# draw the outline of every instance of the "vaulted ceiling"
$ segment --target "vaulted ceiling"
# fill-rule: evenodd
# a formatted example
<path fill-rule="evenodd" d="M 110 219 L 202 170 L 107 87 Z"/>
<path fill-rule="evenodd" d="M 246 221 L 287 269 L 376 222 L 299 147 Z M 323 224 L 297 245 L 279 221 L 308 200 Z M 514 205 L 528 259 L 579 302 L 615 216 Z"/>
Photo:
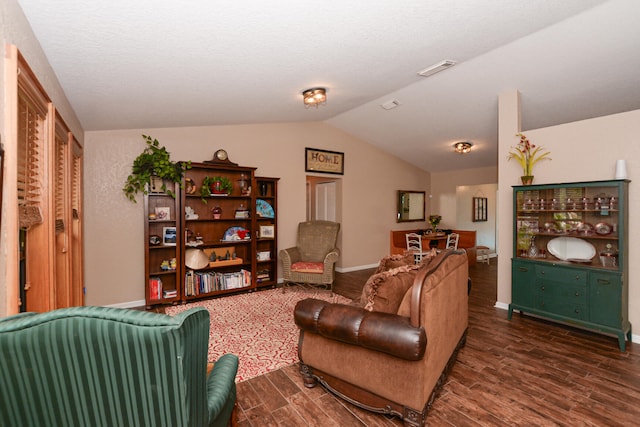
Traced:
<path fill-rule="evenodd" d="M 202 0 L 121 0 L 99 1 L 73 0 L 18 0 L 85 131 L 95 130 L 314 121 L 325 121 L 428 171 L 437 171 L 497 165 L 497 97 L 504 91 L 518 89 L 522 93 L 523 129 L 537 128 L 640 108 L 640 25 L 640 0 L 416 0 L 397 2 L 385 0 L 281 0 L 277 2 Z M 327 87 L 327 105 L 305 110 L 300 92 L 315 86 Z M 455 66 L 429 77 L 421 77 L 416 73 L 445 59 L 457 61 Z M 472 153 L 463 156 L 453 153 L 452 144 L 463 139 L 474 142 Z M 381 104 L 396 99 L 399 106 L 388 111 Z"/>

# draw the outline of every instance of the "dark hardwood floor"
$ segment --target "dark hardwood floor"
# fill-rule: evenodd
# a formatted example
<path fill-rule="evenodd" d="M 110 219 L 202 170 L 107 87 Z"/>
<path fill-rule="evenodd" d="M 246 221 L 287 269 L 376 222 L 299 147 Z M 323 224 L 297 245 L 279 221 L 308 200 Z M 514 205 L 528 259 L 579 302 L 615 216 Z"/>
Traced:
<path fill-rule="evenodd" d="M 470 297 L 470 312 L 467 344 L 462 350 L 427 419 L 430 426 L 640 426 L 640 345 L 628 343 L 626 352 L 620 353 L 615 338 L 592 333 L 525 316 L 516 315 L 508 322 L 506 311 L 494 308 L 496 297 L 496 259 L 490 265 L 478 264 L 470 268 L 473 287 Z M 238 384 L 239 427 L 294 426 L 402 426 L 401 420 L 363 411 L 327 393 L 319 386 L 311 390 L 304 387 L 296 364 Z M 338 275 L 334 288 L 336 292 L 351 298 L 358 296 L 371 270 Z"/>

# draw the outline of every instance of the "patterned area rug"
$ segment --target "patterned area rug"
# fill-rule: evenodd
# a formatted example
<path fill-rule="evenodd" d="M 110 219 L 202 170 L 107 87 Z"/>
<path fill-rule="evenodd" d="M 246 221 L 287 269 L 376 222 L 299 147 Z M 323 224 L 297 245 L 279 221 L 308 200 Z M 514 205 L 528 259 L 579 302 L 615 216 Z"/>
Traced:
<path fill-rule="evenodd" d="M 298 301 L 307 298 L 313 298 L 340 303 L 350 303 L 349 299 L 339 295 L 320 290 L 309 290 L 294 288 L 283 293 L 281 288 L 200 301 L 179 306 L 167 307 L 166 314 L 173 315 L 193 307 L 205 307 L 210 313 L 211 322 L 208 359 L 213 362 L 226 352 L 236 354 L 239 358 L 239 368 L 236 381 L 240 382 L 272 371 L 297 362 L 297 344 L 299 333 L 293 319 L 294 307 Z"/>

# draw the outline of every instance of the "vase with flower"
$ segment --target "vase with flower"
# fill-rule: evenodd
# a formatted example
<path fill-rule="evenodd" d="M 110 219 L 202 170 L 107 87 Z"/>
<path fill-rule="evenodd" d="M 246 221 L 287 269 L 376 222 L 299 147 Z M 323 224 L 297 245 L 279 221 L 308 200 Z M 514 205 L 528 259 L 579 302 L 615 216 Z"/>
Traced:
<path fill-rule="evenodd" d="M 522 185 L 532 185 L 534 177 L 532 171 L 533 166 L 540 160 L 551 160 L 549 151 L 544 152 L 542 146 L 537 146 L 531 143 L 527 137 L 522 133 L 515 134 L 520 138 L 519 143 L 509 153 L 508 160 L 516 159 L 523 169 L 523 174 L 521 177 Z"/>
<path fill-rule="evenodd" d="M 431 226 L 434 233 L 437 231 L 437 228 L 442 218 L 440 215 L 430 215 L 429 218 L 429 222 Z"/>

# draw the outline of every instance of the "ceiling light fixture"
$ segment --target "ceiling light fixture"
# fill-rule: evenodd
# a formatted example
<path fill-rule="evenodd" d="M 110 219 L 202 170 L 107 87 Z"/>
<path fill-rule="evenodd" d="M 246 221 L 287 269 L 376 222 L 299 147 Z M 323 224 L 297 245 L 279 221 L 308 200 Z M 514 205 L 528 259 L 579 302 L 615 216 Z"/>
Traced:
<path fill-rule="evenodd" d="M 436 64 L 423 70 L 418 72 L 418 75 L 425 77 L 427 77 L 437 73 L 451 67 L 457 63 L 456 61 L 452 60 L 444 60 Z"/>
<path fill-rule="evenodd" d="M 317 108 L 319 104 L 323 104 L 326 103 L 326 89 L 318 87 L 319 88 L 313 88 L 305 90 L 302 93 L 303 97 L 303 101 L 306 108 L 309 108 L 310 106 L 314 106 Z"/>
<path fill-rule="evenodd" d="M 461 154 L 465 154 L 470 152 L 473 144 L 465 141 L 466 142 L 458 142 L 454 144 L 454 148 L 457 153 Z"/>

